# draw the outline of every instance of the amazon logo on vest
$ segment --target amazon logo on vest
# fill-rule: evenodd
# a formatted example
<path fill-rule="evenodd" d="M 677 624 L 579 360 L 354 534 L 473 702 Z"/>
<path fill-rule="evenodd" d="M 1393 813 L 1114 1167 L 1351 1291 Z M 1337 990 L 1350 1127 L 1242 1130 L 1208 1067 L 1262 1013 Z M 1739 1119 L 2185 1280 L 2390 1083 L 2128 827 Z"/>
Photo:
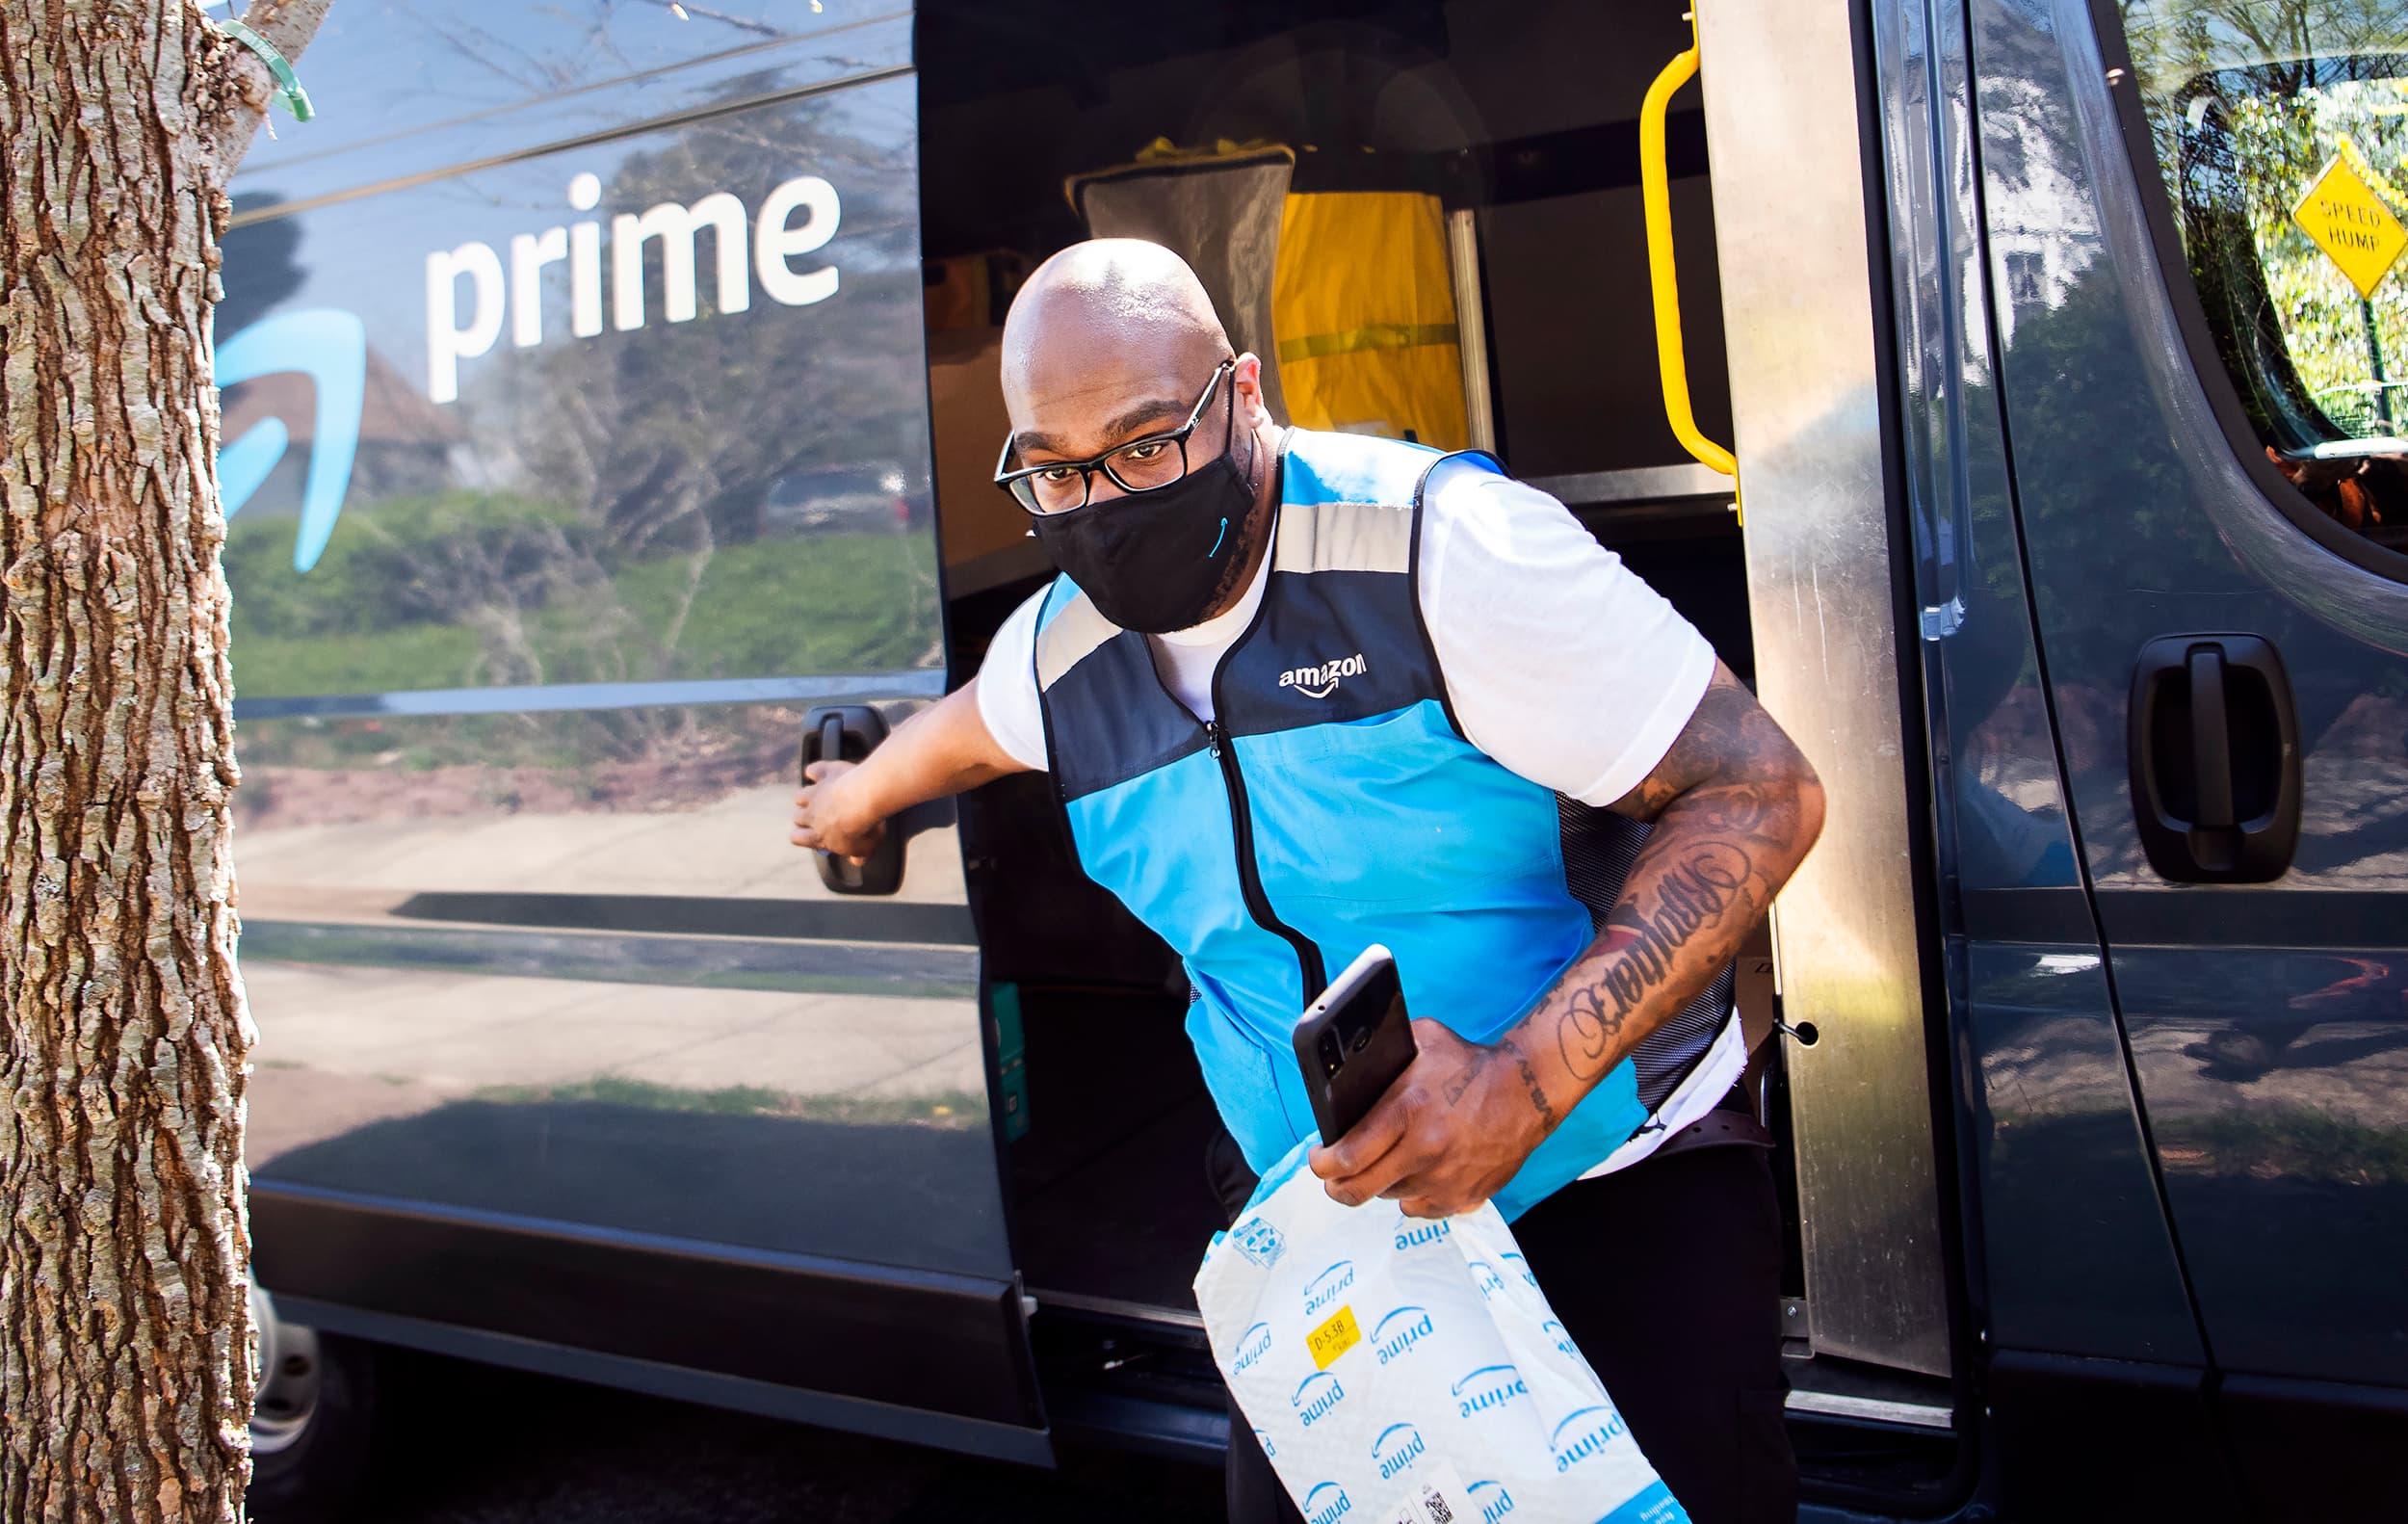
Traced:
<path fill-rule="evenodd" d="M 1367 669 L 1367 658 L 1360 651 L 1350 656 L 1327 661 L 1319 666 L 1293 669 L 1282 672 L 1278 687 L 1294 688 L 1313 698 L 1326 698 L 1333 694 L 1342 679 L 1362 674 Z"/>

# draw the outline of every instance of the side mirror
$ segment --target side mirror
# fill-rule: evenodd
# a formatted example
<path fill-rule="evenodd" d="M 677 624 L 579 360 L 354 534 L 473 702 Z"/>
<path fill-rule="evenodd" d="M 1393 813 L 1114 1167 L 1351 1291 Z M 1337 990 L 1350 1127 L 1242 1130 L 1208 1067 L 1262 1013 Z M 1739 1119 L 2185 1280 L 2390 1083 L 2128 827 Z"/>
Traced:
<path fill-rule="evenodd" d="M 798 772 L 821 760 L 861 761 L 887 736 L 889 727 L 880 712 L 867 705 L 828 705 L 812 708 L 804 719 Z M 814 854 L 820 877 L 831 892 L 849 895 L 894 895 L 903 881 L 907 834 L 899 821 L 889 821 L 886 833 L 877 850 L 858 865 L 824 850 Z"/>

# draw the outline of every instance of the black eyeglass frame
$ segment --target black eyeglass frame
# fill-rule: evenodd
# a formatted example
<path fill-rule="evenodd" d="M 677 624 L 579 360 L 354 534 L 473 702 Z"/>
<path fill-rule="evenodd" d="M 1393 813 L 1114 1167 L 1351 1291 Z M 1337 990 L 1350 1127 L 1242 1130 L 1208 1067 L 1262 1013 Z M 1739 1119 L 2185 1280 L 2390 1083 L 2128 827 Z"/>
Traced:
<path fill-rule="evenodd" d="M 1236 356 L 1222 359 L 1185 423 L 1176 429 L 1132 439 L 1085 460 L 1050 461 L 1017 469 L 1007 469 L 1016 445 L 1016 434 L 1008 434 L 998 460 L 993 482 L 1032 517 L 1052 518 L 1091 507 L 1092 477 L 1099 469 L 1122 491 L 1133 495 L 1159 490 L 1185 479 L 1190 470 L 1188 444 L 1217 390 L 1234 372 Z M 1152 486 L 1136 486 L 1123 480 L 1111 464 L 1112 458 L 1138 446 L 1165 442 L 1176 443 L 1181 455 L 1180 476 Z M 1042 473 L 1073 468 L 1081 473 L 1082 498 L 1073 507 L 1048 510 L 1034 504 L 1034 486 L 1028 486 L 1025 496 L 1020 485 Z M 1234 431 L 1235 381 L 1231 381 L 1229 418 Z"/>

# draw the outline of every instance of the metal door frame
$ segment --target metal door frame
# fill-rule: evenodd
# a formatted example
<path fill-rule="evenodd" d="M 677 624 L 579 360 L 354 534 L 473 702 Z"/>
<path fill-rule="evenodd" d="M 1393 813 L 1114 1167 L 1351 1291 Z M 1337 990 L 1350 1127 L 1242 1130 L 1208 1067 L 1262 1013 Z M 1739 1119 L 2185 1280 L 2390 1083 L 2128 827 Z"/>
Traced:
<path fill-rule="evenodd" d="M 1814 1350 L 1894 1368 L 1949 1376 L 1953 1350 L 1937 1178 L 1924 1000 L 1924 947 L 1913 867 L 1920 825 L 1908 775 L 1923 740 L 1909 735 L 1898 637 L 1897 563 L 1886 480 L 1881 364 L 1853 8 L 1817 0 L 1703 0 L 1697 17 L 1759 693 L 1821 774 L 1828 806 L 1822 840 L 1781 896 L 1774 918 L 1777 977 L 1788 1022 L 1814 1024 L 1819 1040 L 1787 1053 L 1808 1311 Z"/>

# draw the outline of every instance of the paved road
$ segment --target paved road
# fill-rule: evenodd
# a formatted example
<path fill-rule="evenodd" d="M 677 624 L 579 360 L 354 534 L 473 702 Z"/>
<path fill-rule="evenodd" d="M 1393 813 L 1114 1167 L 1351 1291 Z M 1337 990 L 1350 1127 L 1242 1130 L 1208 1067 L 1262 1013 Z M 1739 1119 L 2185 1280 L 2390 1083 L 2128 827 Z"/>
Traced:
<path fill-rule="evenodd" d="M 1075 1452 L 1059 1471 L 1047 1472 L 510 1373 L 429 1359 L 412 1361 L 389 1398 L 380 1461 L 367 1496 L 343 1524 L 1204 1524 L 1221 1519 L 1217 1471 L 1113 1452 Z"/>

